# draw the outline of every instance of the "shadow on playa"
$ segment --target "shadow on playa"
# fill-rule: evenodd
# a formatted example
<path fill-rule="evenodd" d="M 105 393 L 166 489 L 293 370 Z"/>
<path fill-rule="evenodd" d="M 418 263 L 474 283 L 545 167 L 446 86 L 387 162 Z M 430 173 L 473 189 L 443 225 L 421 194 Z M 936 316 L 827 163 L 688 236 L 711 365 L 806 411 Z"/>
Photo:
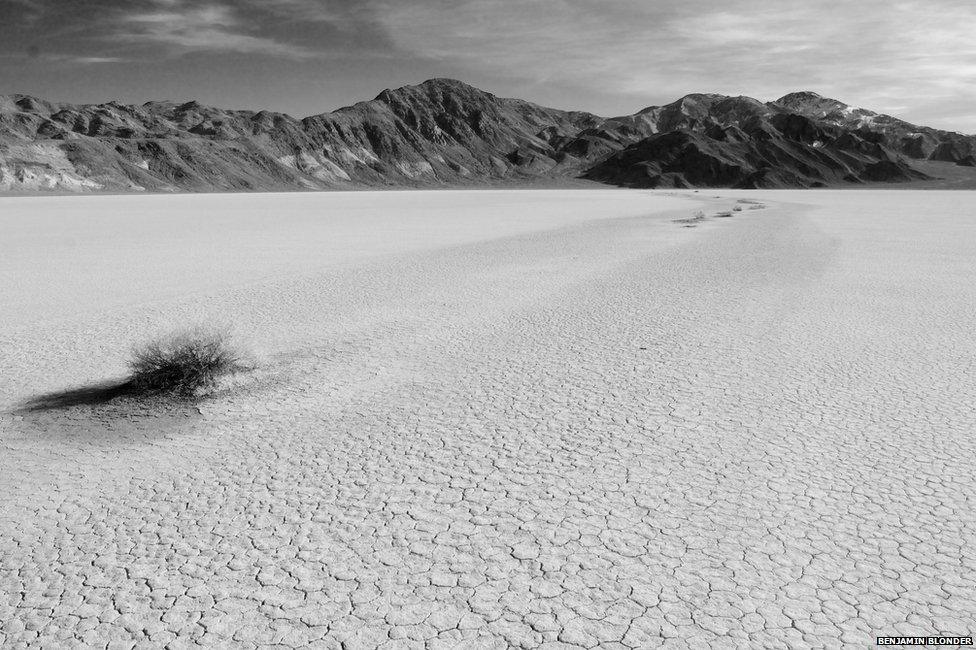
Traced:
<path fill-rule="evenodd" d="M 105 404 L 118 398 L 129 397 L 144 397 L 145 394 L 136 383 L 130 380 L 124 381 L 104 382 L 78 388 L 52 392 L 37 396 L 21 403 L 15 411 L 19 413 L 58 410 L 79 406 L 92 406 Z"/>
<path fill-rule="evenodd" d="M 134 350 L 130 364 L 131 373 L 128 378 L 43 394 L 32 398 L 21 404 L 17 411 L 22 412 L 52 411 L 74 407 L 103 405 L 120 398 L 128 398 L 142 401 L 164 399 L 174 402 L 186 403 L 201 398 L 217 388 L 219 379 L 225 376 L 254 369 L 251 365 L 243 362 L 241 353 L 228 343 L 226 334 L 222 332 L 194 329 L 152 341 Z"/>

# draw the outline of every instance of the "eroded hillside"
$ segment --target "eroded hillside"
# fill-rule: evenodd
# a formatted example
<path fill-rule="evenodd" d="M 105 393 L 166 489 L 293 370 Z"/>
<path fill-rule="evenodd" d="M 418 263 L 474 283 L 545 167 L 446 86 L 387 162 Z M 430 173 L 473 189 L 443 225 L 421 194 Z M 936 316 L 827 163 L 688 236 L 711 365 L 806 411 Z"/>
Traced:
<path fill-rule="evenodd" d="M 321 189 L 373 186 L 431 186 L 579 177 L 631 187 L 801 187 L 879 181 L 899 182 L 928 178 L 913 163 L 929 160 L 976 168 L 976 138 L 915 125 L 808 92 L 793 93 L 773 102 L 711 94 L 691 94 L 668 105 L 649 107 L 633 115 L 610 118 L 543 107 L 523 100 L 500 98 L 455 80 L 437 79 L 380 93 L 375 99 L 300 120 L 281 113 L 226 110 L 196 103 L 154 102 L 131 106 L 115 102 L 93 105 L 55 104 L 24 95 L 0 96 L 0 191 L 199 191 Z"/>

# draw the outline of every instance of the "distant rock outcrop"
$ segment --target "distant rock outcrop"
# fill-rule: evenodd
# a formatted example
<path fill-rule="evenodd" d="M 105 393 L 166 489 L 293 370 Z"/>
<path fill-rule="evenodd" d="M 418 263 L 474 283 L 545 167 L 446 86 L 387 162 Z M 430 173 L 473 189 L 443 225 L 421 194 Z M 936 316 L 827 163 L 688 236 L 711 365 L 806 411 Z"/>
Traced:
<path fill-rule="evenodd" d="M 199 104 L 158 101 L 136 106 L 113 102 L 95 105 L 57 104 L 22 95 L 0 96 L 0 191 L 207 191 L 346 188 L 364 186 L 428 186 L 575 177 L 634 187 L 734 186 L 739 187 L 804 187 L 849 182 L 900 181 L 925 178 L 911 163 L 924 158 L 976 167 L 976 137 L 917 126 L 809 92 L 793 93 L 773 102 L 711 94 L 692 94 L 664 106 L 649 107 L 633 115 L 612 118 L 542 107 L 522 100 L 500 98 L 455 80 L 437 79 L 380 93 L 375 99 L 300 120 L 280 113 L 225 110 Z"/>

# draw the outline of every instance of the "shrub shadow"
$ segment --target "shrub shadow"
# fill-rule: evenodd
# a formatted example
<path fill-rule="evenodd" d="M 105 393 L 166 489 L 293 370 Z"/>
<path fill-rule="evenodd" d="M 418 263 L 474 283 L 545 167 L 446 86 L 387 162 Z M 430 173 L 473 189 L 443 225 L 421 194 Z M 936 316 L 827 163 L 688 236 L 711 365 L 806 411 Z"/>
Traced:
<path fill-rule="evenodd" d="M 217 390 L 221 377 L 255 369 L 253 365 L 243 361 L 241 355 L 227 343 L 227 334 L 196 328 L 155 340 L 133 350 L 133 359 L 130 363 L 131 374 L 127 377 L 39 395 L 21 402 L 14 410 L 14 414 L 22 414 L 64 410 L 81 406 L 104 406 L 116 400 L 126 403 L 126 408 L 138 405 L 157 408 L 164 405 L 183 407 Z"/>
<path fill-rule="evenodd" d="M 125 381 L 104 382 L 67 390 L 51 392 L 37 396 L 21 403 L 14 411 L 20 413 L 39 412 L 66 409 L 77 406 L 92 405 L 101 405 L 121 397 L 136 397 L 145 395 L 145 391 L 140 390 L 130 379 Z"/>

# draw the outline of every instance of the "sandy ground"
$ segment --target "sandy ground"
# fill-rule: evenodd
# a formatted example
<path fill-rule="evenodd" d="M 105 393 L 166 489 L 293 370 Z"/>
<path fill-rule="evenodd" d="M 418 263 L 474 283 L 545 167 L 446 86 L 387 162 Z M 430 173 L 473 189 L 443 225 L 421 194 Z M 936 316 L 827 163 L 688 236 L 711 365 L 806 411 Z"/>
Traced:
<path fill-rule="evenodd" d="M 976 438 L 976 192 L 865 191 L 749 192 L 513 191 L 0 199 L 0 407 L 0 553 L 0 647 L 117 647 L 458 647 L 462 648 L 867 647 L 879 634 L 973 634 L 976 621 L 976 506 L 972 461 Z M 18 412 L 23 399 L 121 375 L 130 344 L 180 323 L 230 323 L 262 360 L 261 368 L 193 409 L 119 404 Z M 742 198 L 761 199 L 768 207 L 690 224 L 674 223 L 700 209 L 712 216 Z"/>

